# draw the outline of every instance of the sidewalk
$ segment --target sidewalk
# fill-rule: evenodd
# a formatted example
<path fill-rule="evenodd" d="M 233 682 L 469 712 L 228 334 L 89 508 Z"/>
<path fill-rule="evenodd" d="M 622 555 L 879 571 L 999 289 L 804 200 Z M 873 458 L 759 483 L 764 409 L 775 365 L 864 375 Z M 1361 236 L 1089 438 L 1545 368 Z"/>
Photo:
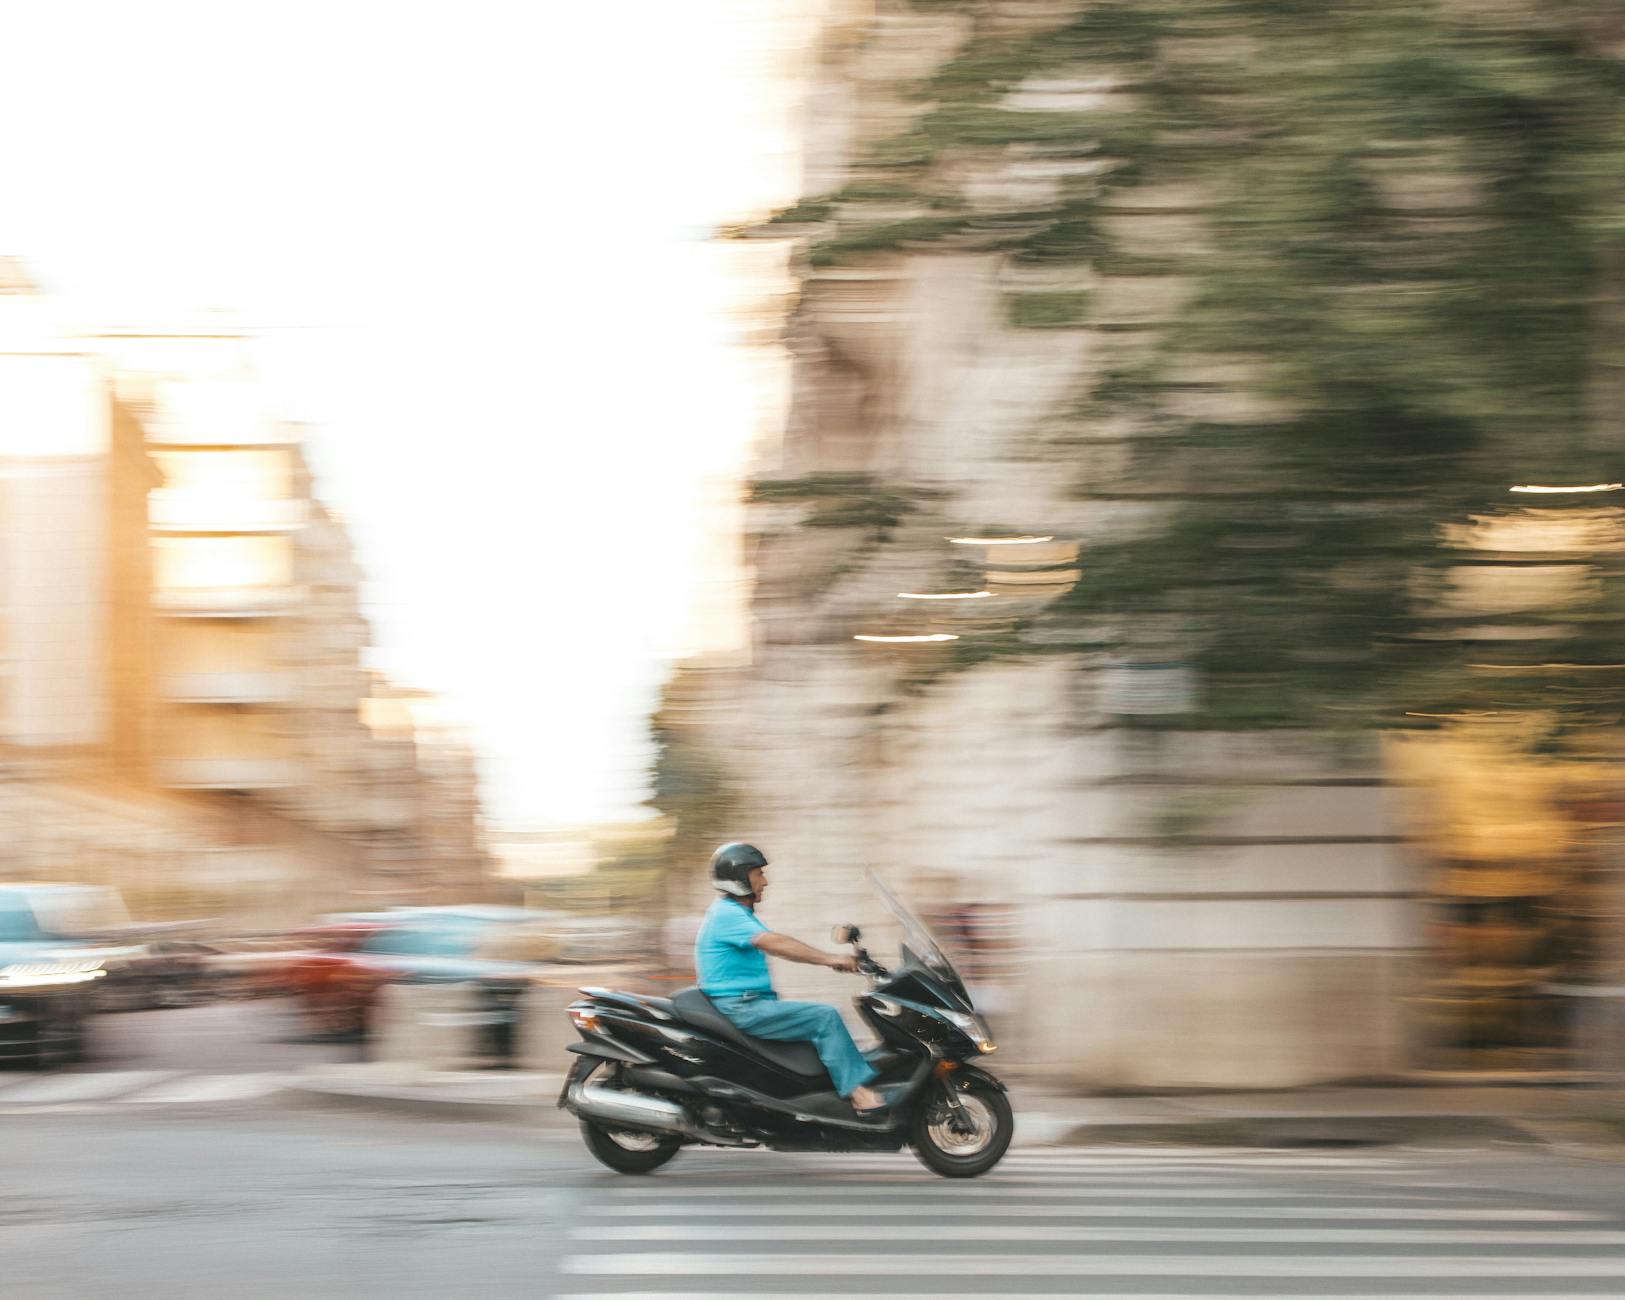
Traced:
<path fill-rule="evenodd" d="M 1017 1118 L 1016 1145 L 1194 1144 L 1279 1147 L 1428 1143 L 1549 1145 L 1599 1154 L 1612 1148 L 1625 1158 L 1625 1088 L 1590 1086 L 1426 1086 L 1304 1089 L 1278 1092 L 1233 1092 L 1131 1097 L 1069 1096 L 1014 1081 L 1010 1091 Z M 398 1063 L 315 1066 L 290 1083 L 289 1091 L 310 1102 L 446 1117 L 570 1124 L 570 1117 L 555 1107 L 563 1075 L 510 1070 L 434 1071 Z"/>

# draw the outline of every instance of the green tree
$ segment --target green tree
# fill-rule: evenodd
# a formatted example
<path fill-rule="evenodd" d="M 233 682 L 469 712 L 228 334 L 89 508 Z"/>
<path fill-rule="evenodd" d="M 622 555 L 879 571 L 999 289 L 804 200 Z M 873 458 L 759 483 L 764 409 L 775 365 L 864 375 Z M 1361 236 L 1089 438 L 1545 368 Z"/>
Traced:
<path fill-rule="evenodd" d="M 1147 524 L 1089 547 L 1081 583 L 1040 621 L 1078 635 L 1006 639 L 961 653 L 958 662 L 1081 642 L 1161 658 L 1173 641 L 1203 683 L 1194 722 L 1230 726 L 1391 724 L 1417 708 L 1538 704 L 1585 711 L 1625 706 L 1608 681 L 1468 671 L 1486 652 L 1455 633 L 1476 620 L 1437 597 L 1471 554 L 1441 546 L 1442 529 L 1523 510 L 1511 484 L 1618 479 L 1618 433 L 1598 419 L 1597 378 L 1619 338 L 1625 163 L 1625 35 L 1615 7 L 1590 0 L 1527 6 L 1376 0 L 1342 7 L 1300 0 L 1096 0 L 1053 29 L 1010 38 L 991 4 L 961 4 L 978 22 L 960 54 L 914 90 L 927 106 L 906 132 L 872 147 L 845 193 L 824 200 L 814 263 L 871 256 L 877 248 L 952 246 L 1001 250 L 1029 269 L 1083 267 L 1102 285 L 1165 281 L 1186 287 L 1188 305 L 1152 329 L 1122 325 L 1101 314 L 1102 293 L 1028 293 L 1010 303 L 1014 326 L 1105 330 L 1113 361 L 1047 428 L 1044 454 L 1077 466 L 1079 496 L 1144 503 Z M 1496 648 L 1495 659 L 1518 663 L 1617 660 L 1618 583 L 1596 556 L 1564 557 L 1590 566 L 1590 597 L 1559 613 L 1533 607 L 1495 619 L 1537 634 Z M 1001 149 L 1077 166 L 1051 201 L 1022 212 L 972 213 L 954 187 L 952 163 Z M 1148 193 L 1195 195 L 1201 237 L 1150 251 L 1134 232 Z M 1114 88 L 1114 108 L 1034 111 L 1011 98 L 1025 83 L 1059 79 Z M 888 220 L 864 222 L 863 186 L 888 193 Z M 1100 454 L 1105 428 L 1127 430 L 1115 462 Z M 897 218 L 898 194 L 918 200 L 918 219 Z"/>

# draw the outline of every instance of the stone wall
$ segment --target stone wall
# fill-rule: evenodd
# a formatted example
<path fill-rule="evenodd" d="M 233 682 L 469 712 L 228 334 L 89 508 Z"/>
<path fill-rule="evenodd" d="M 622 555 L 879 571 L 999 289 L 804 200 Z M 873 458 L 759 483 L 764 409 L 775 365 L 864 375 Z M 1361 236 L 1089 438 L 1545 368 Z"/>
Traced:
<path fill-rule="evenodd" d="M 1149 332 L 1177 317 L 1187 290 L 1174 275 L 1094 276 L 1087 267 L 1036 268 L 961 239 L 800 262 L 802 293 L 788 323 L 794 398 L 782 441 L 764 450 L 757 480 L 779 485 L 749 508 L 748 539 L 755 565 L 755 657 L 689 725 L 732 768 L 743 800 L 737 835 L 761 844 L 773 860 L 765 920 L 817 943 L 835 921 L 859 921 L 884 960 L 895 936 L 861 881 L 864 866 L 883 871 L 924 912 L 972 905 L 1014 907 L 1023 953 L 988 990 L 1003 1061 L 1096 1087 L 1266 1087 L 1392 1075 L 1406 1066 L 1403 996 L 1420 940 L 1411 887 L 1373 755 L 1337 751 L 1315 736 L 1156 732 L 1141 725 L 1179 675 L 1152 680 L 1099 653 L 1008 655 L 970 666 L 948 646 L 856 643 L 857 633 L 939 631 L 965 639 L 1022 636 L 1026 618 L 1063 590 L 1093 542 L 1135 527 L 1157 504 L 1081 493 L 1055 469 L 1055 416 Z M 959 51 L 971 28 L 963 11 L 885 12 L 833 24 L 808 98 L 807 193 L 814 198 L 847 191 L 866 146 L 897 134 L 924 106 L 907 92 Z M 1033 188 L 1046 192 L 1088 173 L 1089 160 L 1042 158 L 1011 149 L 941 163 L 971 208 L 996 215 Z M 1202 194 L 1148 185 L 1124 195 L 1106 217 L 1117 239 L 1150 263 L 1164 245 L 1203 239 Z M 1213 420 L 1269 418 L 1242 373 L 1187 374 L 1174 393 Z M 1092 315 L 1074 327 L 1023 329 L 1012 319 L 1012 295 L 1088 293 Z M 1070 431 L 1069 457 L 1111 488 L 1127 431 L 1102 423 Z M 1087 112 L 1133 92 L 1116 84 L 1022 86 L 1020 108 Z M 1058 556 L 950 545 L 950 537 L 989 528 L 1060 538 Z M 783 992 L 846 1003 L 852 979 L 808 967 L 781 967 Z M 981 7 L 983 20 L 1040 30 L 1072 7 L 1029 3 Z M 998 597 L 937 606 L 898 600 L 898 592 L 939 590 L 968 578 Z M 847 192 L 834 219 L 908 220 L 919 212 Z M 898 518 L 864 519 L 864 491 L 914 492 Z M 830 228 L 782 227 L 809 251 Z"/>
<path fill-rule="evenodd" d="M 1263 1087 L 1394 1076 L 1408 1065 L 1403 996 L 1422 937 L 1408 873 L 1383 787 L 1356 765 L 1320 755 L 1312 741 L 1179 733 L 1161 743 L 1091 718 L 1083 700 L 1088 674 L 1067 661 L 988 667 L 958 675 L 918 700 L 874 715 L 883 686 L 862 669 L 806 662 L 792 682 L 760 683 L 733 718 L 772 719 L 736 750 L 752 802 L 741 831 L 764 845 L 775 862 L 763 915 L 773 926 L 818 942 L 834 921 L 857 920 L 886 961 L 896 934 L 861 881 L 862 867 L 879 870 L 923 913 L 966 905 L 1016 906 L 1023 952 L 991 1013 L 1007 1061 L 1094 1087 Z M 828 972 L 785 966 L 777 975 L 786 994 L 846 1002 L 851 984 Z"/>

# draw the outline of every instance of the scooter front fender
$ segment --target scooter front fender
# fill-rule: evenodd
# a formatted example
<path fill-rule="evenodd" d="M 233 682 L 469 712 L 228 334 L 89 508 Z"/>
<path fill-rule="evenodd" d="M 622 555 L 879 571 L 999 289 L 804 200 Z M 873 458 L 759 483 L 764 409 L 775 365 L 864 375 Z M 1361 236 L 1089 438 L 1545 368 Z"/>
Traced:
<path fill-rule="evenodd" d="M 948 1077 L 964 1080 L 971 1080 L 991 1087 L 999 1091 L 1008 1093 L 1008 1088 L 999 1078 L 975 1066 L 961 1064 Z"/>

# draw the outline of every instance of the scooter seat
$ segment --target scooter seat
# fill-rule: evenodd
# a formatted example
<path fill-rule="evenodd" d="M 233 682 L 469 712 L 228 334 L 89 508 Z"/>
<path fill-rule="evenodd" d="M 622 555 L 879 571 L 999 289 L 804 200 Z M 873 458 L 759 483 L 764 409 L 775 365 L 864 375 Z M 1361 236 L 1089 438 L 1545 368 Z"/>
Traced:
<path fill-rule="evenodd" d="M 696 985 L 678 991 L 671 997 L 671 1005 L 678 1017 L 692 1027 L 739 1046 L 791 1073 L 822 1081 L 825 1087 L 829 1087 L 829 1076 L 816 1050 L 810 1042 L 768 1040 L 748 1034 L 730 1021 Z"/>

